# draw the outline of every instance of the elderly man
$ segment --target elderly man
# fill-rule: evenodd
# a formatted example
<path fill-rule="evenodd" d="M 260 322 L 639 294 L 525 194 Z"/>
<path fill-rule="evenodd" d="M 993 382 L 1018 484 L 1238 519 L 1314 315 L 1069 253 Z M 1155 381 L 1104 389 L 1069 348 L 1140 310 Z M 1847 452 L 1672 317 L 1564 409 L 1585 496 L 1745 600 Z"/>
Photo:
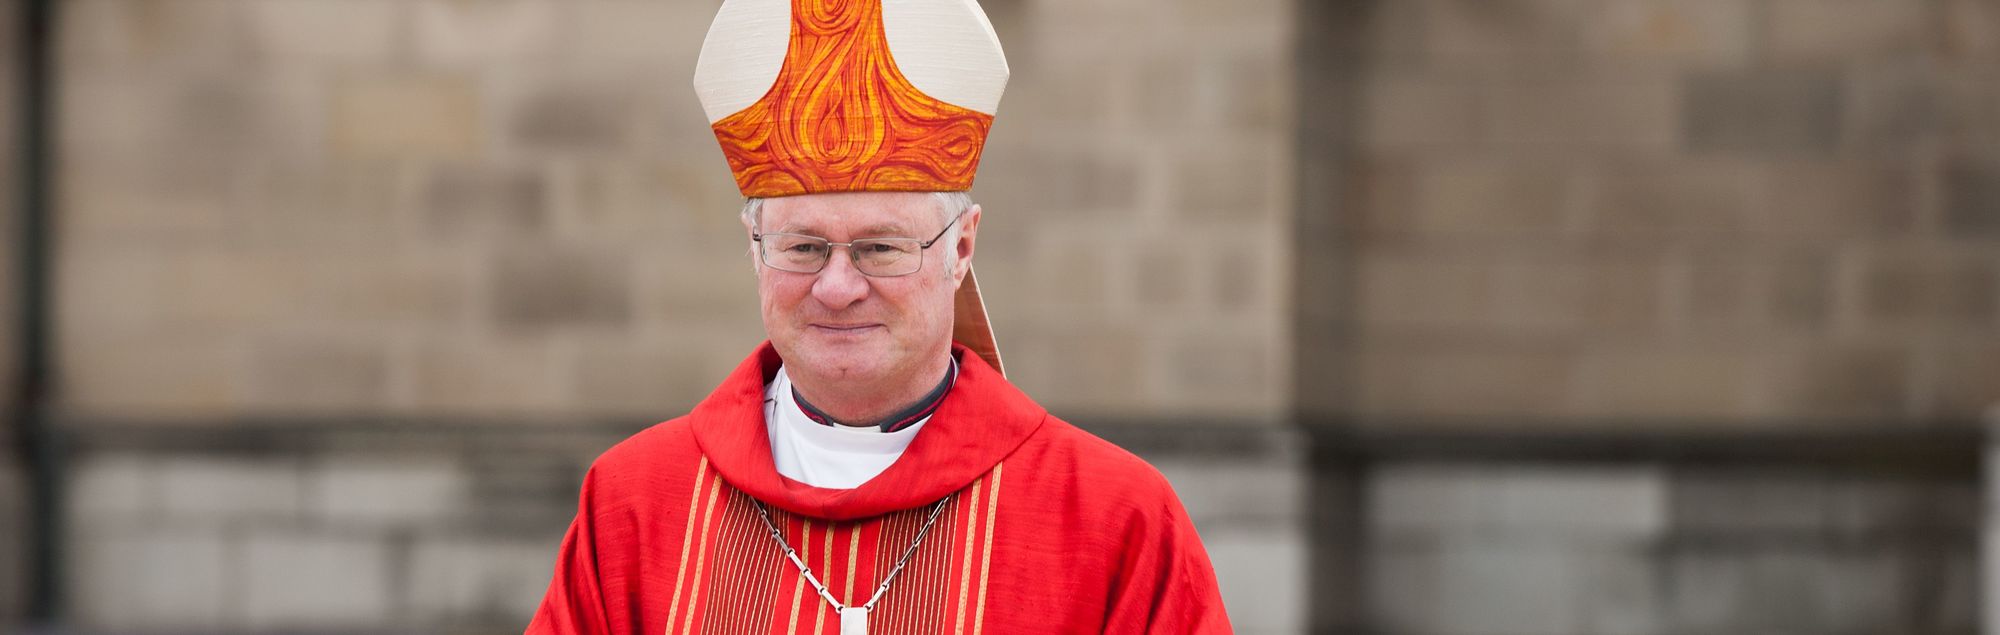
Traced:
<path fill-rule="evenodd" d="M 688 415 L 654 426 L 604 453 L 586 476 L 577 517 L 564 541 L 551 586 L 527 632 L 539 634 L 776 633 L 1228 633 L 1211 566 L 1184 510 L 1164 478 L 1143 461 L 1050 415 L 1003 379 L 971 271 L 983 211 L 965 195 L 1007 71 L 984 15 L 968 0 L 727 0 L 711 30 L 695 83 L 747 203 L 742 211 L 768 340 Z"/>

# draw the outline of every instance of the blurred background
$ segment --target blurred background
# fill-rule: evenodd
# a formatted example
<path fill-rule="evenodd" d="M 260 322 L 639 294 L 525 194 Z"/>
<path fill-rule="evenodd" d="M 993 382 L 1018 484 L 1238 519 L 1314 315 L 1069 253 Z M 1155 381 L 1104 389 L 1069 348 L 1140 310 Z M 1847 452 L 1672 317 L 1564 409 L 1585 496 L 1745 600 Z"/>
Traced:
<path fill-rule="evenodd" d="M 1982 566 L 1979 546 L 1999 496 L 1982 487 L 1983 413 L 2000 399 L 2000 0 L 984 0 L 1014 70 L 974 192 L 987 209 L 978 267 L 1012 379 L 1059 415 L 1137 451 L 1167 472 L 1195 516 L 1240 632 L 1424 635 L 1972 634 L 2000 601 L 2000 565 Z M 604 447 L 693 405 L 762 339 L 734 187 L 689 84 L 717 0 L 0 0 L 0 195 L 7 200 L 0 288 L 5 423 L 0 470 L 0 631 L 135 633 L 519 633 L 541 596 L 585 466 Z"/>

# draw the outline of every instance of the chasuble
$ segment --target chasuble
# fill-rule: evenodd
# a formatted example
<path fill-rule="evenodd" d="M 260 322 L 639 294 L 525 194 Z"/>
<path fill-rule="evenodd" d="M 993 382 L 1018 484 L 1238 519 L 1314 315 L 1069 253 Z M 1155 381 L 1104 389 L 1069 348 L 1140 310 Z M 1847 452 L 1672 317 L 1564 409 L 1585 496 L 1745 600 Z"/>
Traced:
<path fill-rule="evenodd" d="M 688 415 L 649 428 L 604 453 L 587 473 L 577 515 L 563 542 L 550 588 L 527 632 L 532 635 L 840 633 L 842 617 L 788 559 L 759 514 L 760 502 L 783 538 L 832 598 L 850 606 L 864 605 L 907 551 L 908 561 L 866 619 L 869 634 L 1230 633 L 1210 562 L 1182 505 L 1162 475 L 1142 460 L 1049 414 L 963 346 L 953 346 L 961 375 L 897 462 L 855 489 L 818 489 L 776 472 L 765 425 L 764 394 L 781 361 L 767 342 Z M 942 506 L 921 542 L 916 539 L 941 500 Z"/>

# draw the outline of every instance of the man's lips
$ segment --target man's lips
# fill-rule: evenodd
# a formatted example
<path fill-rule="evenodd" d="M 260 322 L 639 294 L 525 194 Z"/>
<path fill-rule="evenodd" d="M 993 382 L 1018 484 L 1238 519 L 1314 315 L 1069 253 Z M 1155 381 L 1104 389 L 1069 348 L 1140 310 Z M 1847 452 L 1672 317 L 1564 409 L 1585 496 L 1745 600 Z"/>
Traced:
<path fill-rule="evenodd" d="M 850 333 L 863 331 L 881 326 L 880 324 L 874 323 L 852 324 L 841 324 L 816 323 L 809 325 L 813 328 L 839 333 Z"/>

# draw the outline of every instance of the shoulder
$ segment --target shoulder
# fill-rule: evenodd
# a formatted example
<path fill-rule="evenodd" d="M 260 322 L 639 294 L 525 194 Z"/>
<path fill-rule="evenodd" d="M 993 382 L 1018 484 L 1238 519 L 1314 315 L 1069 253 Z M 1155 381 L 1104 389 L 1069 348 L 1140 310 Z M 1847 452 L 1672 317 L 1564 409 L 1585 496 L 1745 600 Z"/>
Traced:
<path fill-rule="evenodd" d="M 587 486 L 600 495 L 629 491 L 633 489 L 648 491 L 678 483 L 691 483 L 696 478 L 701 458 L 701 452 L 692 435 L 688 417 L 684 416 L 647 427 L 609 448 L 593 461 L 587 477 Z"/>
<path fill-rule="evenodd" d="M 1151 511 L 1163 508 L 1180 509 L 1180 502 L 1169 482 L 1157 468 L 1129 451 L 1050 414 L 1035 436 L 1016 454 L 1035 465 L 1034 469 L 1067 479 L 1079 495 L 1102 500 L 1114 507 L 1132 506 L 1137 511 Z"/>

